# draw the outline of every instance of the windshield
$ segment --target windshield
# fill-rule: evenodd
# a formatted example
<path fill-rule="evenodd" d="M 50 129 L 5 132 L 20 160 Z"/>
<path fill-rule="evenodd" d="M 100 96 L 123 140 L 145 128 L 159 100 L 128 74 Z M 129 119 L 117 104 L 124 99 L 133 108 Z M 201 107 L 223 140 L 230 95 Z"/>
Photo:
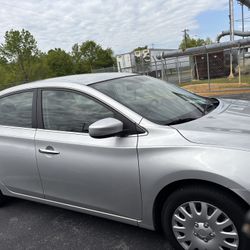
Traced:
<path fill-rule="evenodd" d="M 111 80 L 104 82 L 93 84 L 90 86 L 114 99 L 149 120 L 158 124 L 165 125 L 171 125 L 190 121 L 199 118 L 216 107 L 219 102 L 215 99 L 204 98 L 196 95 L 176 86 L 154 78 L 145 76 L 130 76 L 132 77 L 127 77 Z"/>

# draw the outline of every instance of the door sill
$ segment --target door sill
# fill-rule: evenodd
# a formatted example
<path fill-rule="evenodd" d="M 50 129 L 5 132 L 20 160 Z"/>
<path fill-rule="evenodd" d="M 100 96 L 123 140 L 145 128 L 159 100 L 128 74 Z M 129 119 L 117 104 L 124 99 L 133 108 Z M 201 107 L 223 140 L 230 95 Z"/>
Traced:
<path fill-rule="evenodd" d="M 6 195 L 15 197 L 23 199 L 37 202 L 49 205 L 67 209 L 91 215 L 97 216 L 103 218 L 110 219 L 116 221 L 121 222 L 132 225 L 139 226 L 139 223 L 141 223 L 141 220 L 134 219 L 127 217 L 119 215 L 109 213 L 96 210 L 82 207 L 68 204 L 67 203 L 59 202 L 43 198 L 17 193 L 9 190 L 8 194 L 6 194 Z"/>

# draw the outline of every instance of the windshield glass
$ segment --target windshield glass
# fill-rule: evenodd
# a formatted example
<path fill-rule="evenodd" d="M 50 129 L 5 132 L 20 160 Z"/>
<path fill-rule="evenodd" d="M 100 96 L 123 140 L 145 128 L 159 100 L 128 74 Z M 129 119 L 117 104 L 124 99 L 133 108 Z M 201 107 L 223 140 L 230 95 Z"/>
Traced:
<path fill-rule="evenodd" d="M 208 109 L 210 111 L 217 106 L 218 102 L 216 99 L 203 98 L 176 86 L 154 78 L 145 76 L 134 76 L 130 77 L 127 77 L 111 80 L 104 82 L 93 84 L 90 86 L 109 96 L 147 119 L 158 124 L 165 125 L 171 125 L 186 122 L 199 118 L 205 114 Z"/>

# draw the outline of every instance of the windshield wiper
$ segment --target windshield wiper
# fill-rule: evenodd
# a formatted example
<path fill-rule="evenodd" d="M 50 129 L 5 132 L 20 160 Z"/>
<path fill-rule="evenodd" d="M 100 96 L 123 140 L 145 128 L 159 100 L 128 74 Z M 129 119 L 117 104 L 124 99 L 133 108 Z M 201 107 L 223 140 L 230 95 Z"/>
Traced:
<path fill-rule="evenodd" d="M 197 118 L 182 118 L 178 119 L 164 125 L 174 125 L 183 123 L 195 120 L 199 118 L 200 117 L 195 117 Z"/>

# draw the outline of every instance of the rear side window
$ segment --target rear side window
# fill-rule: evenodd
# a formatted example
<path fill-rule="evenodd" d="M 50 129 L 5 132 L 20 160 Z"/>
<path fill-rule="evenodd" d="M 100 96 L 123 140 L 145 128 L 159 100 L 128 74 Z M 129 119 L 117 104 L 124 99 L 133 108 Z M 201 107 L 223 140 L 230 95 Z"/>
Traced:
<path fill-rule="evenodd" d="M 20 127 L 31 128 L 32 126 L 32 108 L 33 96 L 33 92 L 23 92 L 25 93 L 20 93 L 11 95 L 1 98 L 0 99 L 0 125 L 11 126 Z"/>

